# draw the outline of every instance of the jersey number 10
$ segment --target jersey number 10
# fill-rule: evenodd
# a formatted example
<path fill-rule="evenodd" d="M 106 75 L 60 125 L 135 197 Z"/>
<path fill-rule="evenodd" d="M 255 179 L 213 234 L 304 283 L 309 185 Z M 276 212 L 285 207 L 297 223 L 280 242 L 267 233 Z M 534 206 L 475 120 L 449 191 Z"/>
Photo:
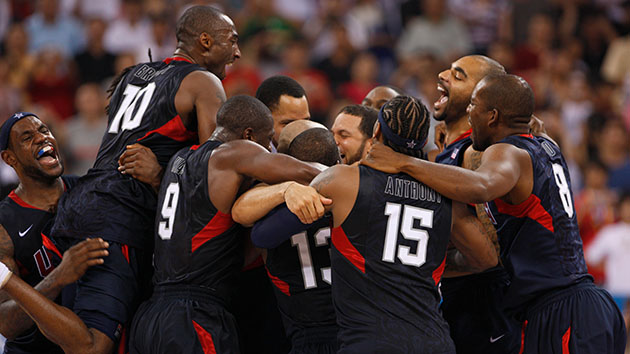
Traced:
<path fill-rule="evenodd" d="M 119 130 L 131 130 L 137 128 L 141 123 L 142 119 L 151 99 L 156 87 L 155 81 L 142 88 L 136 85 L 128 84 L 123 93 L 123 99 L 112 121 L 108 132 L 115 134 L 119 132 Z M 139 101 L 140 105 L 136 107 Z"/>

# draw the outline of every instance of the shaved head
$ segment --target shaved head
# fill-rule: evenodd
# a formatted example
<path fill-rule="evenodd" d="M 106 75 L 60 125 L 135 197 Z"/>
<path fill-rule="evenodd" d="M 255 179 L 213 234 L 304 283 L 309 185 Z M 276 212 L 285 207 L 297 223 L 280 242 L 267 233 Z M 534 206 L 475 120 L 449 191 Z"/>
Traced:
<path fill-rule="evenodd" d="M 277 151 L 280 153 L 287 153 L 288 150 L 291 143 L 296 136 L 305 131 L 312 128 L 322 128 L 326 129 L 326 127 L 320 123 L 314 121 L 306 120 L 297 120 L 292 122 L 285 126 L 279 136 L 278 140 Z"/>
<path fill-rule="evenodd" d="M 502 119 L 510 126 L 528 124 L 534 111 L 535 106 L 534 95 L 530 85 L 521 77 L 514 75 L 505 75 L 490 75 L 481 80 L 475 89 L 474 93 L 485 105 L 488 110 L 496 109 L 499 113 Z"/>
<path fill-rule="evenodd" d="M 203 32 L 207 33 L 211 36 L 214 37 L 215 30 L 222 28 L 222 26 L 231 26 L 232 22 L 230 18 L 215 8 L 208 6 L 193 6 L 184 12 L 178 21 L 176 27 L 176 37 L 178 42 L 186 43 L 189 44 Z"/>
<path fill-rule="evenodd" d="M 372 108 L 378 110 L 388 101 L 397 96 L 402 95 L 402 92 L 392 87 L 388 86 L 377 86 L 369 92 L 363 100 L 361 104 Z"/>

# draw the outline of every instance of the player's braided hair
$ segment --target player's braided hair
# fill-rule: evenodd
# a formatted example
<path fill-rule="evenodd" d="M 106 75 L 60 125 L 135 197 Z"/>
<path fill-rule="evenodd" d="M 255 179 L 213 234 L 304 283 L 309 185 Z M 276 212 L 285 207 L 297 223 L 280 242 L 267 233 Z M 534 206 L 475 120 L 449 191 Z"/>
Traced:
<path fill-rule="evenodd" d="M 410 96 L 396 96 L 385 104 L 382 109 L 383 119 L 391 130 L 397 135 L 406 139 L 412 139 L 418 141 L 426 141 L 430 124 L 430 113 L 426 106 L 416 99 Z M 423 150 L 414 150 L 401 146 L 392 143 L 383 135 L 384 143 L 394 150 L 411 156 L 420 157 Z"/>

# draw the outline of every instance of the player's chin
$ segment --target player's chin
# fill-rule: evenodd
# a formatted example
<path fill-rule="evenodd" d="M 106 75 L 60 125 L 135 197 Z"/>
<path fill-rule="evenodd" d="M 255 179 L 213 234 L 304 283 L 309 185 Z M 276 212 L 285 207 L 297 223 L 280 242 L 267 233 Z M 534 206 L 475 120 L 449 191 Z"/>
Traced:
<path fill-rule="evenodd" d="M 64 169 L 62 164 L 61 161 L 57 160 L 57 162 L 53 164 L 44 165 L 40 164 L 39 167 L 40 172 L 44 175 L 50 178 L 55 178 L 60 177 L 63 173 Z"/>

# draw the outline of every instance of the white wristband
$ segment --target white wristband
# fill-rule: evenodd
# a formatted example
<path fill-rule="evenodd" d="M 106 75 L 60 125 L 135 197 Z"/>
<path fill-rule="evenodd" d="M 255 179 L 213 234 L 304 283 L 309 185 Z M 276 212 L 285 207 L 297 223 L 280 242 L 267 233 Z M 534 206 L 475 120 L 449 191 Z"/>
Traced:
<path fill-rule="evenodd" d="M 0 289 L 2 289 L 9 279 L 11 277 L 12 273 L 4 263 L 0 262 Z"/>

